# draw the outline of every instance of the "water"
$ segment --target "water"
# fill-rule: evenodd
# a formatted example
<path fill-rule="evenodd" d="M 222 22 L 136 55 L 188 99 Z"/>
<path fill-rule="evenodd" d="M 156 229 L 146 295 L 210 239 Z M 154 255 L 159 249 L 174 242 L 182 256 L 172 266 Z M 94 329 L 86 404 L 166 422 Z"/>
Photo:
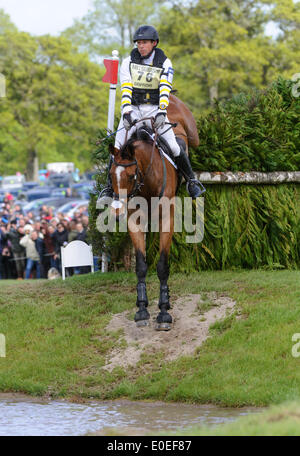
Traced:
<path fill-rule="evenodd" d="M 259 409 L 252 408 L 234 409 L 200 405 L 155 403 L 120 401 L 92 402 L 81 404 L 64 401 L 42 401 L 26 399 L 0 399 L 0 436 L 77 436 L 95 432 L 108 436 L 110 431 L 120 435 L 142 435 L 148 432 L 154 432 L 170 431 L 195 425 L 214 425 L 232 421 L 241 416 L 259 412 Z"/>

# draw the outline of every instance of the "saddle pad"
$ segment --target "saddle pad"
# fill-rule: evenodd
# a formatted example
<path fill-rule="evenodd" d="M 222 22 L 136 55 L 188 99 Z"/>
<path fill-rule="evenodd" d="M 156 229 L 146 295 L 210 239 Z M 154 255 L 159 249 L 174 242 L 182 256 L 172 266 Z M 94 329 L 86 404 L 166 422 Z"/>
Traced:
<path fill-rule="evenodd" d="M 167 154 L 161 149 L 160 149 L 167 160 L 172 164 L 175 169 L 177 169 L 177 165 L 175 163 L 168 154 Z"/>
<path fill-rule="evenodd" d="M 155 136 L 153 132 L 145 126 L 142 126 L 138 131 L 141 135 L 142 131 L 144 133 L 153 141 Z M 166 153 L 164 151 L 162 147 L 158 144 L 156 144 L 159 149 L 171 164 L 172 164 L 175 169 L 177 169 L 177 166 L 170 156 Z"/>

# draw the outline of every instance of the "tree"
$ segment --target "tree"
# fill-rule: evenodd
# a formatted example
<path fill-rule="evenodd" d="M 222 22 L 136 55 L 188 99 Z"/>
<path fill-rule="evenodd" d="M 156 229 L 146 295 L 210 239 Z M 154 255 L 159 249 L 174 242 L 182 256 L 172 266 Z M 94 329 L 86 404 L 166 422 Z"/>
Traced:
<path fill-rule="evenodd" d="M 214 103 L 214 100 L 230 96 L 235 92 L 243 90 L 250 86 L 259 87 L 263 84 L 263 66 L 268 63 L 268 54 L 271 43 L 271 39 L 264 35 L 264 25 L 269 19 L 269 13 L 262 8 L 261 2 L 246 0 L 201 0 L 190 6 L 181 7 L 177 2 L 173 2 L 172 9 L 164 15 L 165 19 L 160 26 L 161 40 L 168 43 L 167 48 L 174 62 L 177 76 L 176 80 L 185 100 L 189 102 L 191 107 L 198 111 Z"/>
<path fill-rule="evenodd" d="M 0 142 L 2 171 L 5 165 L 5 172 L 19 170 L 26 171 L 28 179 L 36 178 L 37 158 L 47 161 L 73 161 L 81 168 L 88 168 L 90 164 L 90 148 L 99 128 L 106 126 L 107 98 L 107 88 L 100 82 L 104 71 L 97 65 L 89 61 L 88 55 L 80 53 L 65 37 L 56 38 L 48 36 L 33 37 L 26 33 L 8 31 L 0 35 L 0 70 L 7 78 L 7 97 L 0 99 Z"/>
<path fill-rule="evenodd" d="M 17 31 L 17 27 L 11 22 L 9 15 L 6 14 L 3 9 L 0 9 L 0 35 L 7 32 L 15 32 Z"/>
<path fill-rule="evenodd" d="M 282 77 L 290 78 L 295 74 L 300 72 L 300 51 L 299 47 L 300 37 L 300 2 L 291 0 L 278 0 L 273 3 L 273 7 L 271 14 L 272 19 L 277 25 L 281 32 L 277 38 L 276 47 L 276 51 L 274 54 L 273 64 L 269 71 L 272 78 L 280 73 Z"/>
<path fill-rule="evenodd" d="M 150 2 L 147 0 L 133 0 L 129 2 L 125 0 L 94 0 L 93 7 L 82 20 L 76 20 L 73 26 L 67 29 L 62 35 L 70 39 L 88 53 L 94 60 L 105 54 L 110 54 L 112 49 L 117 48 L 121 56 L 125 55 L 132 46 L 133 34 L 138 27 L 146 23 L 151 23 L 158 20 L 159 7 L 165 2 L 156 0 Z"/>

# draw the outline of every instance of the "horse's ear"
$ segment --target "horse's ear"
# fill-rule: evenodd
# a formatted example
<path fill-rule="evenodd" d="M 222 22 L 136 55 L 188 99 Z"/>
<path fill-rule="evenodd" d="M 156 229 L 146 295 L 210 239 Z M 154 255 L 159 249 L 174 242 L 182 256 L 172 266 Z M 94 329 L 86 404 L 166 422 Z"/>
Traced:
<path fill-rule="evenodd" d="M 116 148 L 115 148 L 113 144 L 109 144 L 108 148 L 110 153 L 111 154 L 115 156 L 117 156 L 120 152 L 120 150 Z"/>

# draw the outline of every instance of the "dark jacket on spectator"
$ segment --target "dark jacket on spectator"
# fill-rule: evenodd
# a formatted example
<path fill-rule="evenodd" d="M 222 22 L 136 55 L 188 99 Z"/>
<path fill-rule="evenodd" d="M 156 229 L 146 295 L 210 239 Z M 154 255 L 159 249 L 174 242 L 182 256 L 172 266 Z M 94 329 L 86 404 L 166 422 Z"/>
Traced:
<path fill-rule="evenodd" d="M 50 234 L 48 230 L 46 230 L 46 232 L 44 235 L 44 241 L 46 252 L 50 254 L 50 253 L 54 253 L 55 249 L 55 241 L 51 235 Z"/>
<path fill-rule="evenodd" d="M 25 257 L 25 249 L 21 244 L 20 246 L 20 241 L 23 236 L 23 235 L 13 228 L 11 228 L 9 232 L 6 234 L 6 238 L 11 242 L 11 246 L 13 253 L 17 253 L 21 254 L 23 253 Z"/>
<path fill-rule="evenodd" d="M 65 228 L 64 230 L 60 232 L 57 230 L 53 233 L 52 238 L 54 240 L 55 246 L 55 253 L 60 254 L 60 249 L 66 241 L 67 243 L 68 241 L 68 232 Z"/>
<path fill-rule="evenodd" d="M 6 238 L 6 233 L 5 235 L 1 229 L 0 230 L 0 254 L 2 254 L 2 251 L 4 247 L 5 247 L 7 243 Z"/>
<path fill-rule="evenodd" d="M 81 240 L 79 241 L 88 242 L 86 241 L 87 233 L 85 229 L 83 231 L 79 233 L 78 231 L 78 236 L 77 234 L 76 240 Z"/>

